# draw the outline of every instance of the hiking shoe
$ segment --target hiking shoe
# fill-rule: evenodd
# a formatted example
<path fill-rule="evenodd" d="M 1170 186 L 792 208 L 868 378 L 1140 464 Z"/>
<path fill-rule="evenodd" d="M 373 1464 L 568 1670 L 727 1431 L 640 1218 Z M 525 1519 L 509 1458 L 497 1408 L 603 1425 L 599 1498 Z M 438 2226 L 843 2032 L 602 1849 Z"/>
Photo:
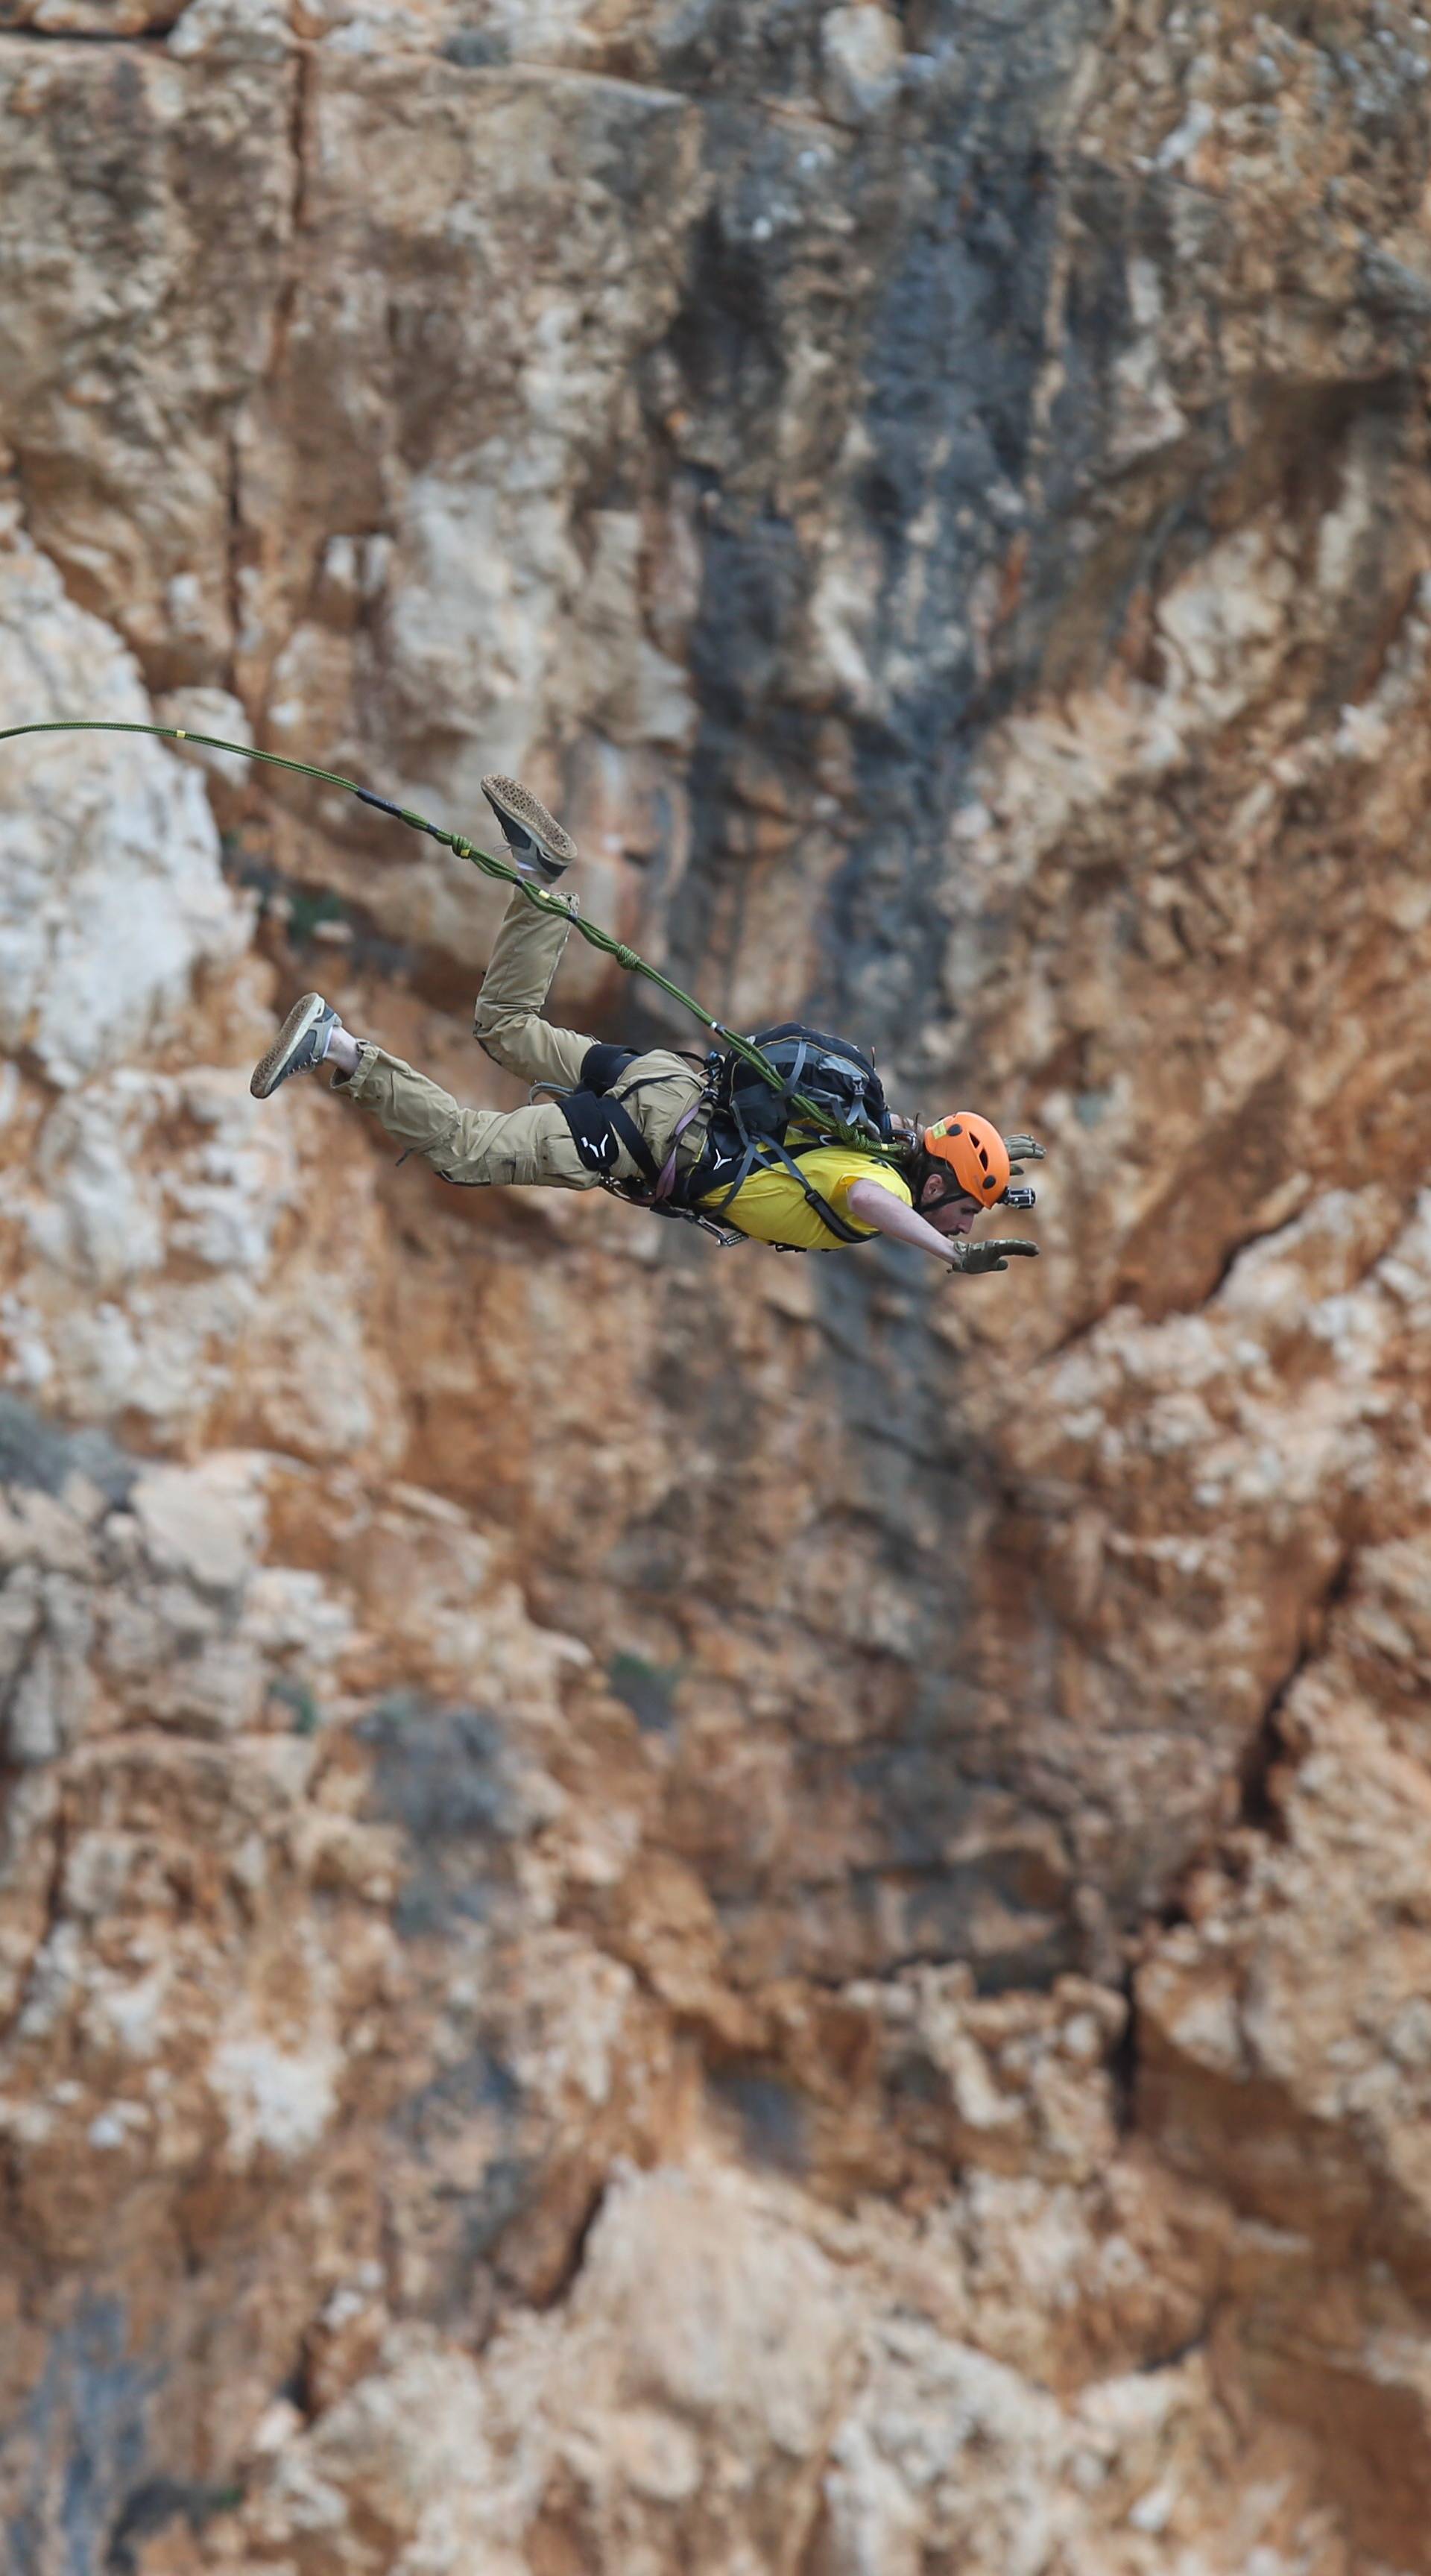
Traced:
<path fill-rule="evenodd" d="M 249 1085 L 253 1097 L 265 1100 L 292 1075 L 314 1068 L 326 1058 L 332 1034 L 342 1024 L 338 1014 L 316 991 L 305 994 L 292 1008 L 272 1046 L 255 1067 Z"/>
<path fill-rule="evenodd" d="M 568 864 L 578 856 L 576 843 L 528 790 L 512 778 L 490 773 L 481 782 L 484 795 L 497 817 L 520 874 L 549 886 L 555 884 Z"/>

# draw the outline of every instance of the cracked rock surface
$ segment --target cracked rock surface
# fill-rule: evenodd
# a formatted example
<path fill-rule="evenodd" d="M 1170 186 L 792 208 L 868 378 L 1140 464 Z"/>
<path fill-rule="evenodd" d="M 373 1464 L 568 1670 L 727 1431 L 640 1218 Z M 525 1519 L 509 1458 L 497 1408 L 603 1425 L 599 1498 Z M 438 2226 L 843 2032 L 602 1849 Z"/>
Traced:
<path fill-rule="evenodd" d="M 929 1113 L 965 1101 L 1045 1137 L 1036 1265 L 941 1291 L 890 1251 L 798 1263 L 713 1246 L 591 1198 L 451 1192 L 314 1084 L 257 1106 L 246 1082 L 278 1008 L 306 985 L 471 1101 L 516 1099 L 465 1034 L 496 898 L 432 845 L 304 782 L 121 736 L 0 748 L 0 2526 L 18 2576 L 1413 2576 L 1431 2570 L 1431 1734 L 1431 1110 L 1421 1006 L 1431 959 L 1430 31 L 1400 0 L 1255 16 L 1206 0 L 776 7 L 750 0 L 0 0 L 0 713 L 155 718 L 316 762 L 471 831 L 484 769 L 524 775 L 582 843 L 582 903 L 738 1026 L 798 1011 L 876 1045 L 892 1096 Z M 629 1042 L 694 1039 L 585 950 L 562 968 L 560 1016 Z"/>

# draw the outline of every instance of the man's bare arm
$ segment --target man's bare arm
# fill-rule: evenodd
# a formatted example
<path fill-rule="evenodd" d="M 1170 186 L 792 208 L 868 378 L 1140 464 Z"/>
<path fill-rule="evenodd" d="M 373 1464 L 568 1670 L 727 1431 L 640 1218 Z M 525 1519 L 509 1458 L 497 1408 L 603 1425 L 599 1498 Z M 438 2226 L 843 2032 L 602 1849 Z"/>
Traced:
<path fill-rule="evenodd" d="M 945 1237 L 902 1200 L 878 1182 L 862 1179 L 852 1184 L 845 1199 L 850 1216 L 888 1238 L 929 1252 L 951 1271 L 974 1274 L 1007 1268 L 1007 1257 L 1037 1257 L 1038 1247 L 1025 1241 L 1002 1239 L 975 1244 L 963 1238 Z"/>
<path fill-rule="evenodd" d="M 961 1247 L 953 1240 L 943 1236 L 902 1199 L 878 1182 L 862 1178 L 852 1183 L 846 1195 L 846 1206 L 851 1217 L 892 1240 L 907 1243 L 932 1254 L 950 1268 L 961 1266 L 956 1257 Z"/>

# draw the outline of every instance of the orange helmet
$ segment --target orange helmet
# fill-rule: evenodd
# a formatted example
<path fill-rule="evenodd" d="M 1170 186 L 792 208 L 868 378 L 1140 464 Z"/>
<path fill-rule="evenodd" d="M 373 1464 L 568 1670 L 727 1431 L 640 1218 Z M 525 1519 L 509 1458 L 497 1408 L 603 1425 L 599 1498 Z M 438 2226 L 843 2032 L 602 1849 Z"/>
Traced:
<path fill-rule="evenodd" d="M 924 1150 L 933 1159 L 949 1167 L 962 1190 L 981 1205 L 992 1206 L 1002 1198 L 1011 1177 L 1010 1153 L 1000 1133 L 989 1121 L 973 1113 L 959 1111 L 925 1128 L 923 1140 Z"/>

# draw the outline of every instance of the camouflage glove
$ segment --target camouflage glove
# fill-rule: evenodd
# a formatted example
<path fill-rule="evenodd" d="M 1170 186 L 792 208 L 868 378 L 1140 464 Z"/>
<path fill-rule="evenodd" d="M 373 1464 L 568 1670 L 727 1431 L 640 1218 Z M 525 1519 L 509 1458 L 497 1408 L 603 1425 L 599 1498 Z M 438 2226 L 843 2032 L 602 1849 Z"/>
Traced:
<path fill-rule="evenodd" d="M 1009 1137 L 1004 1140 L 1011 1159 L 1012 1170 L 1016 1177 L 1020 1176 L 1022 1163 L 1028 1161 L 1041 1161 L 1046 1159 L 1046 1151 L 1032 1136 L 1020 1133 Z"/>
<path fill-rule="evenodd" d="M 1008 1269 L 1008 1257 L 1038 1257 L 1039 1247 L 1032 1243 L 1018 1239 L 992 1239 L 981 1243 L 965 1242 L 951 1245 L 950 1267 L 962 1275 L 980 1275 Z"/>

